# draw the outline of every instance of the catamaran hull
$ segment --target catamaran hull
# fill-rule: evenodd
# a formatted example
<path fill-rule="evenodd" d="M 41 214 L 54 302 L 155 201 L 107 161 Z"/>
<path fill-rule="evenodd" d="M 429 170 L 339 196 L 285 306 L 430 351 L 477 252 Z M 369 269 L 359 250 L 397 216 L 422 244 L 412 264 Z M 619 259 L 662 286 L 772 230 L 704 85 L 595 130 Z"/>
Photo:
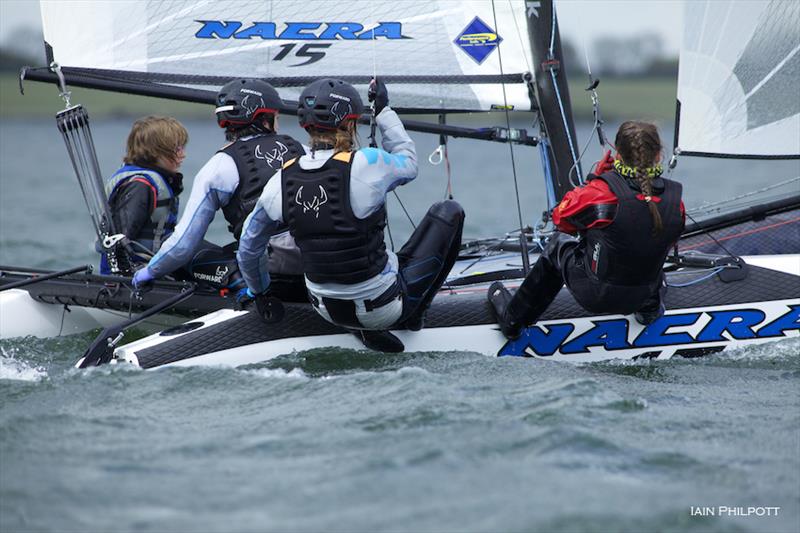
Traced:
<path fill-rule="evenodd" d="M 579 306 L 566 290 L 562 291 L 538 323 L 528 328 L 518 340 L 508 342 L 498 330 L 485 297 L 486 287 L 481 285 L 440 292 L 428 312 L 425 329 L 418 332 L 394 331 L 409 351 L 470 351 L 492 356 L 517 356 L 576 362 L 585 362 L 609 359 L 668 358 L 677 355 L 690 357 L 748 345 L 795 337 L 800 334 L 800 275 L 751 266 L 744 279 L 726 280 L 701 270 L 668 272 L 667 314 L 646 327 L 639 324 L 630 316 L 590 314 Z M 321 348 L 365 349 L 358 339 L 324 320 L 307 304 L 286 304 L 286 315 L 279 324 L 264 324 L 257 315 L 242 311 L 222 310 L 121 347 L 115 351 L 115 359 L 147 368 L 169 365 L 242 365 L 262 362 L 297 351 Z"/>
<path fill-rule="evenodd" d="M 111 325 L 120 321 L 123 316 L 118 312 L 93 308 L 81 307 L 67 307 L 43 303 L 32 299 L 27 291 L 19 289 L 11 289 L 0 294 L 0 339 L 7 339 L 16 337 L 33 336 L 43 338 L 79 333 Z M 161 324 L 167 325 L 162 319 Z"/>
<path fill-rule="evenodd" d="M 668 313 L 652 326 L 644 327 L 627 316 L 613 315 L 568 320 L 544 321 L 527 330 L 517 341 L 507 341 L 493 324 L 428 328 L 418 332 L 395 331 L 396 336 L 403 342 L 408 352 L 474 352 L 489 356 L 518 356 L 579 363 L 616 359 L 666 359 L 675 356 L 695 357 L 725 350 L 800 336 L 797 328 L 800 315 L 800 299 L 750 305 L 744 308 L 740 305 L 690 309 Z M 267 362 L 281 355 L 321 348 L 363 350 L 364 346 L 352 334 L 334 334 L 280 339 L 213 351 L 201 355 L 179 358 L 161 365 L 147 353 L 147 348 L 156 348 L 164 338 L 156 335 L 119 349 L 115 355 L 117 359 L 142 367 L 213 365 L 236 366 Z M 237 312 L 224 310 L 198 320 L 208 327 L 228 322 Z"/>

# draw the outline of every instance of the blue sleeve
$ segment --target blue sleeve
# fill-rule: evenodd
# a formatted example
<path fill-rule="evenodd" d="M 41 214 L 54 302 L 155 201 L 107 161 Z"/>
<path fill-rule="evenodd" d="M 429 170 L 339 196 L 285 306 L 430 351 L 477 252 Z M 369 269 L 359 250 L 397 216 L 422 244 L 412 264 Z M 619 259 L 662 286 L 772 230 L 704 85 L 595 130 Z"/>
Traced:
<path fill-rule="evenodd" d="M 351 167 L 351 206 L 355 215 L 359 218 L 365 218 L 381 207 L 385 203 L 386 194 L 395 188 L 411 181 L 417 176 L 418 168 L 415 144 L 406 132 L 397 114 L 387 106 L 378 116 L 376 120 L 381 132 L 383 149 L 373 148 L 363 148 L 357 151 Z"/>
<path fill-rule="evenodd" d="M 270 283 L 270 277 L 268 271 L 268 258 L 266 252 L 269 241 L 279 228 L 280 222 L 270 219 L 260 200 L 253 211 L 248 217 L 244 224 L 237 254 L 237 259 L 240 271 L 248 287 L 253 293 L 258 294 L 268 290 Z"/>
<path fill-rule="evenodd" d="M 234 175 L 224 166 L 234 163 L 225 161 L 230 157 L 221 158 L 221 154 L 216 154 L 201 170 L 195 178 L 186 208 L 179 221 L 175 230 L 148 264 L 147 268 L 155 278 L 160 278 L 187 264 L 198 250 L 213 219 L 217 210 L 227 204 L 238 183 L 238 176 L 233 165 Z"/>

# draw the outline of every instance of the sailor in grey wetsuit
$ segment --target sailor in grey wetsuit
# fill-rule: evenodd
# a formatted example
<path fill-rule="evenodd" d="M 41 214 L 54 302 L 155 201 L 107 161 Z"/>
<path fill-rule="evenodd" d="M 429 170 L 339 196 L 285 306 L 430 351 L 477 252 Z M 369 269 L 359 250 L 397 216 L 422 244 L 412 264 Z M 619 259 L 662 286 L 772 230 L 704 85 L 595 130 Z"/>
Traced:
<path fill-rule="evenodd" d="M 283 105 L 277 91 L 264 81 L 249 79 L 239 79 L 226 84 L 219 93 L 216 111 L 219 126 L 226 128 L 226 137 L 232 141 L 213 156 L 196 176 L 186 208 L 173 233 L 147 265 L 134 276 L 134 285 L 138 286 L 155 278 L 166 276 L 184 265 L 194 278 L 224 287 L 235 288 L 236 280 L 231 277 L 237 269 L 234 254 L 235 243 L 222 248 L 202 240 L 217 211 L 222 210 L 234 239 L 239 239 L 243 222 L 254 206 L 265 185 L 281 167 L 285 161 L 305 153 L 302 145 L 290 137 L 276 134 L 278 109 Z M 301 274 L 299 252 L 287 232 L 276 236 L 270 243 L 273 273 Z"/>
<path fill-rule="evenodd" d="M 381 133 L 383 149 L 365 148 L 352 152 L 356 123 L 363 109 L 360 97 L 353 87 L 339 80 L 323 79 L 310 84 L 300 96 L 299 122 L 311 135 L 311 152 L 295 160 L 288 160 L 281 171 L 269 182 L 244 227 L 237 256 L 242 274 L 250 290 L 256 294 L 265 294 L 270 287 L 270 278 L 262 260 L 264 250 L 273 234 L 286 223 L 301 250 L 306 283 L 314 307 L 326 320 L 352 330 L 387 330 L 394 327 L 420 330 L 425 311 L 455 261 L 460 244 L 464 213 L 455 201 L 436 203 L 421 222 L 407 244 L 397 254 L 386 249 L 383 232 L 386 221 L 385 196 L 396 187 L 409 182 L 417 176 L 417 158 L 414 145 L 395 112 L 388 107 L 388 93 L 382 83 L 373 82 L 370 96 L 376 100 L 376 122 Z"/>

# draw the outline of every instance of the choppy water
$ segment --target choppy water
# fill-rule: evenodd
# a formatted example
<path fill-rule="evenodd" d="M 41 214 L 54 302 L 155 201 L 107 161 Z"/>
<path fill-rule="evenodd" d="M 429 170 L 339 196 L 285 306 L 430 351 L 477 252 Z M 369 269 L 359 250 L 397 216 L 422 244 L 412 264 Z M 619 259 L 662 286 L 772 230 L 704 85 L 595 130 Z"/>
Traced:
<path fill-rule="evenodd" d="M 56 339 L 3 341 L 0 353 L 0 531 L 318 531 L 800 531 L 800 340 L 784 341 L 701 359 L 572 365 L 512 358 L 493 359 L 469 353 L 417 353 L 392 356 L 363 352 L 320 350 L 288 355 L 264 365 L 241 368 L 171 368 L 145 372 L 124 366 L 78 371 L 71 367 L 93 336 L 89 334 Z M 88 219 L 58 135 L 50 122 L 0 122 L 0 263 L 63 268 L 94 260 Z M 506 146 L 454 140 L 451 146 L 457 198 L 466 206 L 469 236 L 492 236 L 517 224 Z M 688 161 L 683 175 L 689 206 L 739 193 L 798 174 L 797 163 L 747 163 L 747 173 L 736 172 L 743 163 Z M 399 193 L 416 218 L 444 191 L 443 168 L 425 166 L 419 179 Z M 536 159 L 530 152 L 518 150 L 525 220 L 533 220 L 544 205 Z M 220 131 L 207 124 L 190 123 L 189 157 L 184 170 L 189 178 L 220 143 Z M 130 120 L 94 124 L 103 169 L 115 167 Z M 692 516 L 691 507 L 781 507 L 773 517 Z M 411 230 L 395 203 L 392 213 L 395 238 L 400 241 Z M 419 151 L 426 156 L 435 146 L 436 138 L 417 136 Z M 212 238 L 224 243 L 225 228 L 220 222 L 212 229 Z"/>
<path fill-rule="evenodd" d="M 80 372 L 69 367 L 88 337 L 57 340 L 13 342 L 4 347 L 0 368 L 2 475 L 1 530 L 104 531 L 126 530 L 283 531 L 351 530 L 432 531 L 797 531 L 800 425 L 800 343 L 791 341 L 703 359 L 654 362 L 614 362 L 577 366 L 511 358 L 494 359 L 467 353 L 419 353 L 388 357 L 366 352 L 320 350 L 285 356 L 268 364 L 237 369 L 217 368 L 165 369 L 147 372 L 121 366 Z M 692 517 L 691 506 L 714 507 L 780 506 L 778 517 Z"/>

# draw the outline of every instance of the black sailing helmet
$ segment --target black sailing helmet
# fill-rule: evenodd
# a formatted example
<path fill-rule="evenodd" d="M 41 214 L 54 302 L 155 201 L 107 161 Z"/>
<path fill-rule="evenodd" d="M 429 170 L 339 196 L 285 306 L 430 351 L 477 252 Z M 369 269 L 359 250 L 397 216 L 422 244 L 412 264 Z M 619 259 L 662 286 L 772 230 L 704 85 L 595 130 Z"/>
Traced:
<path fill-rule="evenodd" d="M 346 119 L 358 119 L 363 112 L 364 108 L 360 95 L 353 86 L 341 80 L 327 78 L 313 81 L 302 91 L 298 104 L 298 114 L 299 124 L 306 129 L 310 127 L 333 130 L 337 129 Z"/>
<path fill-rule="evenodd" d="M 230 129 L 239 129 L 255 123 L 259 123 L 264 114 L 276 115 L 282 106 L 282 101 L 277 91 L 269 83 L 256 79 L 237 79 L 229 82 L 222 87 L 217 96 L 215 113 L 220 127 Z"/>

